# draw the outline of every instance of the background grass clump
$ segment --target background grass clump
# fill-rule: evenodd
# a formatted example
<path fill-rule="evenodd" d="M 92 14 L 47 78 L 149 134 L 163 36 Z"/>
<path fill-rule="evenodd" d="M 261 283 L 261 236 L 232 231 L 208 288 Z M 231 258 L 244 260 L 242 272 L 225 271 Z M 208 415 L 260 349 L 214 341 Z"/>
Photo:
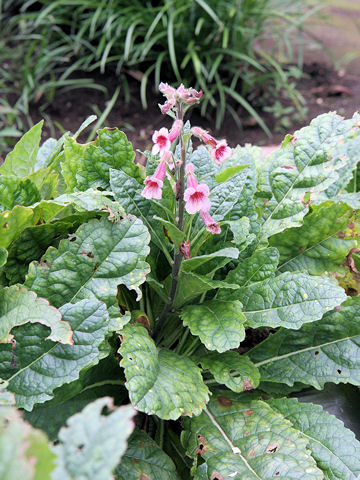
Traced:
<path fill-rule="evenodd" d="M 304 22 L 322 6 L 319 0 L 305 2 L 301 0 L 168 0 L 153 1 L 95 0 L 48 0 L 6 1 L 1 2 L 0 77 L 0 127 L 7 127 L 6 136 L 15 136 L 32 122 L 28 105 L 37 104 L 46 115 L 46 107 L 54 101 L 55 94 L 67 89 L 88 87 L 105 89 L 90 76 L 99 72 L 116 76 L 125 100 L 129 100 L 129 79 L 139 81 L 142 104 L 146 108 L 148 88 L 154 89 L 161 79 L 172 83 L 181 82 L 204 91 L 202 114 L 215 113 L 217 129 L 221 126 L 227 109 L 239 126 L 244 108 L 268 132 L 261 115 L 262 108 L 273 104 L 276 98 L 286 95 L 299 110 L 302 100 L 294 81 L 301 76 L 302 62 L 302 30 Z"/>

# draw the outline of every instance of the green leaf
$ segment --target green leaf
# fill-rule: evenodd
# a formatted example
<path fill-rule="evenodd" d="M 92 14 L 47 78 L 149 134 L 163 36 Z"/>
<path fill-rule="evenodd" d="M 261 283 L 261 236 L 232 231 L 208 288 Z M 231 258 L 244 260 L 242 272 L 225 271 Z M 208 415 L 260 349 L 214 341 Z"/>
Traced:
<path fill-rule="evenodd" d="M 110 480 L 114 478 L 112 472 L 126 450 L 128 438 L 134 427 L 132 419 L 135 413 L 134 409 L 129 405 L 114 409 L 111 398 L 104 397 L 89 404 L 79 413 L 72 416 L 67 422 L 67 427 L 63 427 L 59 433 L 60 443 L 52 449 L 58 455 L 57 465 L 52 477 L 53 480 L 70 480 L 77 478 L 104 480 Z M 112 412 L 108 415 L 101 414 L 105 407 Z"/>
<path fill-rule="evenodd" d="M 25 411 L 24 416 L 25 420 L 30 422 L 34 427 L 45 431 L 49 438 L 53 442 L 58 440 L 58 433 L 61 427 L 65 426 L 67 418 L 79 412 L 89 403 L 97 399 L 105 396 L 109 396 L 113 398 L 116 405 L 120 405 L 128 402 L 128 396 L 127 391 L 124 385 L 125 380 L 119 367 L 119 363 L 114 355 L 110 355 L 100 360 L 98 364 L 82 370 L 79 375 L 79 378 L 63 385 L 54 390 L 52 399 L 44 403 L 35 405 L 31 412 Z"/>
<path fill-rule="evenodd" d="M 236 220 L 230 221 L 225 221 L 221 224 L 228 224 L 233 234 L 233 238 L 232 242 L 236 244 L 242 251 L 247 246 L 255 239 L 255 235 L 250 233 L 250 221 L 248 217 L 242 217 Z"/>
<path fill-rule="evenodd" d="M 37 223 L 38 217 L 34 213 L 33 209 L 28 207 L 20 206 L 16 206 L 11 210 L 0 213 L 0 227 L 1 231 L 0 242 L 0 247 L 8 248 L 11 243 L 26 227 L 32 226 Z"/>
<path fill-rule="evenodd" d="M 263 183 L 258 186 L 260 193 L 258 205 L 262 210 L 261 216 L 263 235 L 266 238 L 287 228 L 300 226 L 303 218 L 309 209 L 309 204 L 304 196 L 309 193 L 314 194 L 324 191 L 340 177 L 337 172 L 347 161 L 334 155 L 332 148 L 340 142 L 346 142 L 348 137 L 353 136 L 353 128 L 356 123 L 356 119 L 344 120 L 334 112 L 330 112 L 317 117 L 306 127 L 295 133 L 295 140 L 293 145 L 291 141 L 292 136 L 287 136 L 281 147 L 268 157 L 265 163 L 261 165 Z M 260 196 L 265 194 L 263 200 Z"/>
<path fill-rule="evenodd" d="M 153 216 L 153 219 L 161 223 L 166 230 L 168 235 L 171 239 L 173 243 L 175 248 L 178 250 L 180 245 L 184 240 L 185 236 L 184 232 L 178 229 L 175 224 L 171 222 L 157 216 Z"/>
<path fill-rule="evenodd" d="M 2 404 L 0 410 L 0 478 L 3 480 L 36 480 L 50 480 L 50 475 L 55 466 L 54 461 L 55 456 L 51 451 L 46 437 L 44 433 L 38 430 L 32 429 L 30 425 L 22 420 L 20 413 L 13 408 Z"/>
<path fill-rule="evenodd" d="M 187 450 L 187 454 L 195 458 L 199 453 L 203 463 L 198 466 L 194 465 L 194 480 L 210 480 L 231 478 L 249 480 L 272 480 L 276 478 L 310 480 L 322 480 L 324 476 L 307 450 L 308 440 L 304 439 L 298 431 L 293 428 L 290 422 L 264 402 L 258 400 L 250 401 L 245 398 L 241 401 L 234 401 L 219 393 L 208 405 L 208 410 L 196 418 L 183 420 L 185 430 L 182 434 L 182 441 Z"/>
<path fill-rule="evenodd" d="M 0 247 L 0 267 L 2 267 L 6 264 L 8 256 L 8 251 L 4 248 Z"/>
<path fill-rule="evenodd" d="M 52 203 L 63 205 L 71 204 L 79 211 L 109 211 L 111 219 L 114 215 L 116 219 L 120 216 L 125 217 L 125 212 L 121 205 L 117 202 L 115 202 L 108 197 L 112 196 L 112 192 L 89 189 L 82 192 L 75 192 L 68 194 L 64 194 L 54 199 Z"/>
<path fill-rule="evenodd" d="M 238 347 L 240 343 L 245 337 L 245 333 L 244 324 L 246 319 L 242 311 L 242 306 L 240 302 L 236 301 L 214 300 L 196 305 L 188 305 L 182 309 L 181 314 L 182 319 L 185 326 L 189 327 L 192 334 L 197 335 L 208 350 L 216 350 L 220 353 Z"/>
<path fill-rule="evenodd" d="M 322 389 L 326 382 L 360 384 L 360 327 L 358 319 L 360 314 L 360 297 L 353 297 L 341 306 L 339 310 L 328 313 L 322 320 L 308 325 L 304 325 L 300 330 L 295 332 L 282 329 L 275 334 L 270 336 L 264 341 L 251 350 L 248 355 L 260 370 L 262 380 L 276 382 L 285 383 L 290 386 L 297 382 L 313 386 L 318 389 Z"/>
<path fill-rule="evenodd" d="M 222 183 L 228 180 L 236 174 L 249 166 L 249 165 L 244 164 L 246 165 L 238 165 L 231 167 L 227 168 L 215 176 L 217 183 Z"/>
<path fill-rule="evenodd" d="M 326 312 L 339 305 L 347 298 L 344 290 L 332 281 L 325 278 L 315 277 L 302 273 L 285 272 L 277 277 L 265 279 L 264 281 L 248 285 L 239 289 L 235 292 L 221 292 L 221 299 L 238 300 L 243 304 L 243 311 L 246 317 L 246 324 L 254 328 L 262 326 L 275 327 L 282 326 L 287 328 L 298 329 L 302 324 L 319 320 Z"/>
<path fill-rule="evenodd" d="M 183 415 L 198 415 L 205 406 L 209 398 L 209 392 L 202 380 L 200 369 L 188 358 L 180 356 L 171 351 L 163 349 L 158 351 L 147 330 L 140 323 L 134 325 L 128 324 L 124 327 L 122 335 L 122 342 L 119 352 L 123 358 L 119 364 L 125 369 L 126 384 L 132 404 L 139 410 L 148 414 L 155 414 L 161 418 L 174 420 Z"/>
<path fill-rule="evenodd" d="M 132 177 L 141 179 L 140 168 L 134 162 L 135 154 L 130 143 L 127 139 L 125 134 L 117 129 L 108 129 L 106 128 L 98 131 L 98 136 L 95 141 L 82 145 L 77 143 L 76 139 L 69 137 L 65 138 L 64 146 L 65 154 L 65 158 L 61 165 L 64 178 L 68 187 L 68 191 L 72 191 L 75 187 L 79 190 L 83 191 L 87 189 L 100 187 L 106 189 L 109 187 L 109 172 L 110 168 L 121 170 Z"/>
<path fill-rule="evenodd" d="M 40 200 L 40 193 L 35 184 L 29 179 L 22 180 L 22 179 L 11 175 L 11 176 L 0 175 L 0 211 L 10 210 L 17 205 L 21 205 L 28 206 Z"/>
<path fill-rule="evenodd" d="M 41 135 L 43 121 L 41 121 L 35 125 L 26 133 L 23 136 L 17 143 L 12 151 L 7 156 L 4 163 L 0 167 L 0 173 L 3 175 L 14 175 L 18 177 L 25 177 L 34 171 Z"/>
<path fill-rule="evenodd" d="M 201 295 L 202 293 L 219 288 L 224 289 L 238 289 L 238 285 L 228 283 L 224 281 L 214 280 L 208 277 L 191 272 L 181 272 L 179 275 L 179 285 L 174 304 L 174 308 L 179 308 L 185 304 Z M 166 286 L 169 288 L 170 282 L 170 278 L 167 278 Z"/>
<path fill-rule="evenodd" d="M 55 139 L 50 137 L 41 145 L 37 153 L 37 156 L 34 170 L 44 169 L 44 168 L 48 167 L 48 162 L 52 155 L 56 150 L 58 146 L 58 141 Z"/>
<path fill-rule="evenodd" d="M 224 257 L 228 259 L 237 259 L 239 255 L 239 250 L 233 247 L 229 247 L 207 254 L 190 258 L 183 261 L 181 267 L 184 272 L 188 272 L 193 270 L 215 258 L 219 258 Z"/>
<path fill-rule="evenodd" d="M 65 344 L 73 344 L 72 331 L 68 323 L 62 320 L 60 312 L 55 308 L 51 306 L 47 300 L 38 297 L 35 293 L 24 288 L 18 288 L 17 285 L 0 290 L 0 343 L 10 343 L 14 335 L 10 333 L 14 327 L 26 324 L 27 322 L 34 323 L 40 323 L 50 328 L 51 332 L 47 339 Z"/>
<path fill-rule="evenodd" d="M 32 181 L 36 186 L 40 193 L 41 199 L 52 199 L 58 195 L 57 189 L 59 182 L 59 177 L 58 173 L 54 171 L 49 168 L 37 170 L 33 173 L 28 176 L 27 179 Z"/>
<path fill-rule="evenodd" d="M 146 434 L 143 430 L 135 429 L 128 441 L 128 448 L 122 458 L 120 463 L 114 471 L 116 480 L 137 480 L 141 479 L 146 480 L 176 480 L 178 477 L 174 463 L 156 443 L 153 439 Z"/>
<path fill-rule="evenodd" d="M 235 392 L 240 392 L 250 390 L 255 388 L 259 385 L 260 379 L 260 373 L 256 366 L 250 361 L 248 357 L 242 356 L 234 351 L 230 351 L 220 354 L 213 352 L 201 356 L 197 359 L 198 363 L 201 363 L 203 369 L 208 369 L 218 383 L 226 385 L 231 390 Z"/>
<path fill-rule="evenodd" d="M 237 267 L 229 272 L 225 280 L 231 283 L 236 283 L 240 286 L 247 286 L 248 284 L 260 282 L 268 278 L 274 277 L 279 261 L 279 251 L 275 248 L 265 248 L 267 249 L 257 251 L 251 256 L 240 262 Z"/>
<path fill-rule="evenodd" d="M 47 299 L 56 306 L 86 298 L 96 298 L 105 302 L 110 306 L 114 303 L 118 285 L 124 285 L 128 288 L 135 290 L 140 299 L 141 293 L 139 287 L 145 280 L 149 267 L 145 260 L 149 251 L 148 244 L 150 239 L 147 229 L 140 220 L 132 216 L 128 216 L 119 223 L 113 223 L 104 218 L 98 220 L 94 219 L 82 225 L 76 232 L 73 239 L 61 241 L 58 249 L 50 247 L 39 263 L 34 261 L 30 266 L 25 285 Z"/>
<path fill-rule="evenodd" d="M 357 245 L 356 240 L 351 236 L 343 232 L 353 219 L 353 210 L 348 205 L 331 202 L 327 202 L 317 206 L 313 206 L 311 212 L 305 216 L 303 225 L 298 228 L 289 229 L 270 238 L 270 244 L 278 248 L 280 255 L 280 262 L 279 271 L 288 271 L 305 270 L 312 275 L 316 275 L 341 270 L 341 266 L 345 261 L 350 249 Z"/>
<path fill-rule="evenodd" d="M 37 324 L 32 325 L 28 324 L 17 329 L 14 333 L 17 346 L 5 345 L 0 345 L 0 377 L 8 382 L 7 389 L 15 394 L 17 407 L 31 411 L 35 403 L 42 403 L 52 398 L 54 389 L 79 377 L 79 372 L 84 368 L 96 364 L 100 357 L 99 346 L 104 340 L 108 330 L 108 314 L 104 304 L 94 299 L 81 301 L 76 304 L 67 304 L 60 308 L 63 320 L 69 323 L 73 331 L 73 345 L 64 345 L 47 340 L 49 330 L 45 327 Z"/>
<path fill-rule="evenodd" d="M 280 413 L 292 423 L 294 427 L 300 432 L 304 439 L 308 441 L 311 453 L 318 466 L 324 473 L 325 480 L 358 480 L 360 473 L 360 443 L 356 439 L 354 433 L 345 428 L 343 423 L 334 416 L 326 412 L 318 405 L 304 403 L 300 403 L 297 399 L 281 398 L 282 399 L 272 399 L 268 402 L 272 409 Z"/>

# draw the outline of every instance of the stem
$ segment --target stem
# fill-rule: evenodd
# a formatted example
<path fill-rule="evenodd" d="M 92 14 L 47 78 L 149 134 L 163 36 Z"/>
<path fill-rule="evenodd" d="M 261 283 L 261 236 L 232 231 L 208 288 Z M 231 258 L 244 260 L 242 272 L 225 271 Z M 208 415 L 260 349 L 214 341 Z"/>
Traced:
<path fill-rule="evenodd" d="M 179 249 L 174 251 L 174 258 L 172 270 L 172 279 L 168 302 L 165 306 L 157 321 L 154 331 L 155 336 L 159 333 L 166 317 L 170 313 L 174 303 L 178 284 L 178 277 L 183 257 L 179 247 Z M 179 175 L 178 192 L 178 217 L 177 226 L 179 230 L 183 231 L 184 211 L 185 206 L 184 197 L 185 173 L 186 159 L 186 155 L 183 135 L 180 133 L 181 162 Z M 182 120 L 183 117 L 182 107 L 180 103 L 177 108 L 177 119 Z"/>
<path fill-rule="evenodd" d="M 180 353 L 182 348 L 183 347 L 190 332 L 189 328 L 187 328 L 181 339 L 181 340 L 178 345 L 176 349 L 175 350 L 176 353 Z"/>

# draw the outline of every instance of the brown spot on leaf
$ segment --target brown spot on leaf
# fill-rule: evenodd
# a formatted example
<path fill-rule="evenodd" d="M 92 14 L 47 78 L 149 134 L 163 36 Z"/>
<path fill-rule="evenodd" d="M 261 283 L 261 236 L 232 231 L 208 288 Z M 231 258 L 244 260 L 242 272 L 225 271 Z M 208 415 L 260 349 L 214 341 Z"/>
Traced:
<path fill-rule="evenodd" d="M 244 435 L 244 437 L 248 436 L 250 432 L 245 432 Z"/>
<path fill-rule="evenodd" d="M 269 454 L 276 453 L 279 449 L 279 445 L 277 444 L 269 444 L 265 451 L 267 453 L 271 453 Z"/>
<path fill-rule="evenodd" d="M 254 457 L 256 452 L 254 451 L 256 450 L 251 450 L 248 455 L 248 457 Z"/>
<path fill-rule="evenodd" d="M 248 391 L 253 389 L 253 385 L 250 380 L 246 379 L 245 378 L 243 385 L 243 391 Z"/>
<path fill-rule="evenodd" d="M 139 462 L 139 460 L 135 458 L 133 458 L 133 462 L 136 464 L 140 463 Z"/>
<path fill-rule="evenodd" d="M 246 410 L 245 413 L 244 411 L 245 415 L 251 415 L 255 412 L 254 411 L 249 409 L 250 410 Z"/>
<path fill-rule="evenodd" d="M 224 408 L 229 407 L 231 407 L 233 403 L 231 400 L 223 395 L 219 395 L 217 398 L 217 401 L 220 406 Z"/>
<path fill-rule="evenodd" d="M 281 168 L 292 170 L 297 170 L 297 167 L 292 165 L 283 165 L 279 168 Z"/>
<path fill-rule="evenodd" d="M 210 480 L 225 480 L 225 476 L 224 478 L 219 472 L 213 472 L 210 478 Z"/>
<path fill-rule="evenodd" d="M 139 479 L 140 480 L 150 480 L 150 478 L 146 475 L 144 474 L 143 473 Z"/>
<path fill-rule="evenodd" d="M 199 434 L 198 437 L 198 446 L 196 450 L 195 451 L 195 455 L 199 454 L 202 455 L 207 450 L 206 443 L 207 443 L 205 438 L 203 435 Z"/>
<path fill-rule="evenodd" d="M 92 252 L 81 252 L 81 256 L 86 258 L 93 259 L 94 259 L 94 256 Z"/>
<path fill-rule="evenodd" d="M 336 237 L 341 239 L 345 238 L 346 234 L 345 233 L 340 231 L 341 232 L 339 232 L 336 234 L 335 235 Z"/>
<path fill-rule="evenodd" d="M 136 323 L 139 323 L 143 325 L 148 331 L 149 332 L 151 332 L 150 323 L 150 322 L 147 316 L 143 315 L 141 315 L 136 319 Z"/>
<path fill-rule="evenodd" d="M 3 228 L 8 228 L 8 224 L 6 221 L 3 225 Z"/>

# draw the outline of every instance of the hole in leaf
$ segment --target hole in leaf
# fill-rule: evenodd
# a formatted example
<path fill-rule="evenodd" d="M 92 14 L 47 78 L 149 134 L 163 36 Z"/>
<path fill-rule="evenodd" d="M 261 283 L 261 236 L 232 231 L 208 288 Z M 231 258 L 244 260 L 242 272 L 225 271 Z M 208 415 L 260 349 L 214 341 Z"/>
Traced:
<path fill-rule="evenodd" d="M 269 454 L 276 453 L 279 449 L 279 445 L 277 444 L 272 444 L 268 445 L 268 446 L 265 451 L 267 453 L 271 453 Z"/>
<path fill-rule="evenodd" d="M 317 356 L 318 356 L 320 352 L 319 351 L 315 351 L 314 355 Z"/>
<path fill-rule="evenodd" d="M 84 447 L 84 444 L 79 444 L 81 445 L 78 445 L 77 449 L 80 451 L 82 451 Z"/>
<path fill-rule="evenodd" d="M 210 480 L 225 480 L 225 479 L 222 475 L 221 476 L 219 472 L 213 472 L 211 476 Z"/>
<path fill-rule="evenodd" d="M 206 440 L 204 436 L 200 434 L 197 437 L 199 441 L 199 443 L 197 448 L 195 451 L 195 455 L 200 454 L 198 455 L 203 455 L 207 448 L 206 447 Z"/>
<path fill-rule="evenodd" d="M 280 475 L 280 472 L 276 472 L 275 475 L 277 477 L 281 476 Z"/>
<path fill-rule="evenodd" d="M 8 224 L 6 221 L 3 225 L 3 228 L 8 228 Z"/>
<path fill-rule="evenodd" d="M 133 357 L 129 356 L 128 359 L 128 360 L 133 361 Z"/>
<path fill-rule="evenodd" d="M 341 374 L 342 372 L 339 368 L 337 371 L 338 374 Z"/>

